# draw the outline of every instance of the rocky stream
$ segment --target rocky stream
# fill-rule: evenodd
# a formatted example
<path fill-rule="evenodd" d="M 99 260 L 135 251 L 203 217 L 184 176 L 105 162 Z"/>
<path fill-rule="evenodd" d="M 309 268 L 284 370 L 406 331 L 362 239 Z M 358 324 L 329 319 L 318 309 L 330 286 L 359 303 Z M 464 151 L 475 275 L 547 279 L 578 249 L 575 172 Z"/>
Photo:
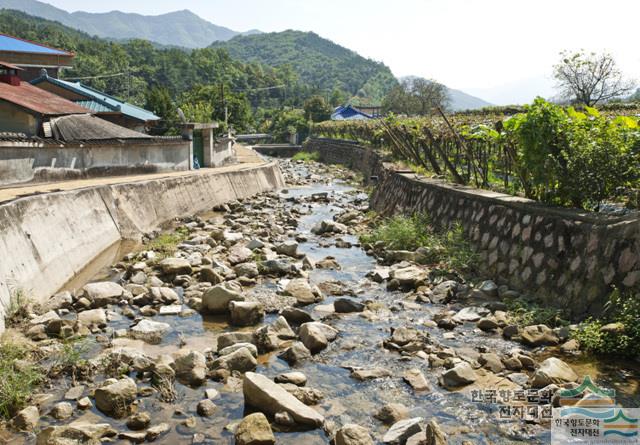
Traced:
<path fill-rule="evenodd" d="M 550 443 L 548 409 L 556 402 L 558 389 L 576 387 L 587 374 L 603 387 L 616 389 L 619 402 L 635 407 L 639 402 L 637 365 L 602 362 L 580 356 L 567 328 L 553 329 L 543 325 L 517 326 L 501 299 L 515 292 L 484 278 L 466 282 L 457 274 L 438 273 L 420 260 L 420 252 L 382 252 L 361 247 L 357 236 L 369 223 L 368 196 L 358 184 L 355 174 L 341 167 L 284 160 L 281 164 L 289 189 L 218 207 L 209 213 L 176 221 L 165 233 L 178 234 L 175 252 L 153 251 L 153 240 L 129 252 L 118 262 L 70 291 L 61 292 L 10 330 L 10 334 L 37 349 L 38 365 L 48 370 L 46 380 L 24 409 L 5 425 L 0 437 L 8 443 L 50 445 L 151 442 L 173 444 L 318 444 L 355 445 L 378 444 L 464 444 Z M 526 405 L 524 412 L 511 408 Z"/>

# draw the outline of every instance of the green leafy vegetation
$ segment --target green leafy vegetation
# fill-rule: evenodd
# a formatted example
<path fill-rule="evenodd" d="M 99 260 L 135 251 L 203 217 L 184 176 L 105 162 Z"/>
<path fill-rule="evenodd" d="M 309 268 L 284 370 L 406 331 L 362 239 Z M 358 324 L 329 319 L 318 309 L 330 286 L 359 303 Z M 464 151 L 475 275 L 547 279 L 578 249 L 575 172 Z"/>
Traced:
<path fill-rule="evenodd" d="M 602 201 L 618 201 L 632 207 L 638 206 L 636 189 L 640 188 L 640 126 L 637 107 L 603 107 L 602 111 L 587 107 L 580 111 L 571 107 L 562 107 L 538 98 L 533 103 L 506 117 L 502 114 L 459 114 L 421 118 L 402 118 L 392 115 L 382 120 L 368 121 L 335 121 L 316 124 L 313 128 L 314 135 L 354 140 L 389 150 L 392 157 L 405 162 L 421 173 L 442 176 L 456 183 L 505 192 L 556 205 L 577 207 L 589 210 L 598 210 Z"/>
<path fill-rule="evenodd" d="M 187 238 L 189 233 L 185 227 L 179 227 L 178 229 L 172 232 L 163 233 L 148 243 L 147 248 L 157 253 L 160 259 L 170 256 L 177 250 L 177 246 Z"/>
<path fill-rule="evenodd" d="M 296 153 L 292 158 L 293 161 L 299 161 L 310 162 L 314 161 L 316 162 L 320 160 L 320 153 L 318 152 L 312 152 L 303 151 Z"/>
<path fill-rule="evenodd" d="M 610 297 L 603 316 L 599 319 L 590 318 L 579 325 L 578 330 L 573 333 L 573 337 L 579 342 L 581 349 L 591 353 L 603 355 L 614 355 L 632 358 L 640 358 L 640 298 L 636 295 L 622 293 L 616 289 Z"/>
<path fill-rule="evenodd" d="M 435 263 L 443 263 L 456 270 L 465 271 L 475 270 L 478 258 L 465 237 L 462 224 L 454 224 L 451 228 L 444 230 L 437 230 L 431 223 L 429 215 L 417 213 L 409 216 L 399 215 L 378 221 L 371 232 L 362 234 L 359 240 L 364 244 L 375 246 L 383 245 L 387 250 L 402 250 L 415 251 L 421 248 L 420 252 L 426 262 Z"/>
<path fill-rule="evenodd" d="M 20 410 L 25 407 L 27 402 L 34 391 L 43 380 L 44 376 L 39 367 L 31 362 L 31 351 L 27 346 L 14 343 L 10 341 L 2 341 L 0 344 L 0 416 L 5 419 L 10 419 Z"/>
<path fill-rule="evenodd" d="M 541 306 L 533 302 L 518 298 L 514 299 L 506 300 L 508 312 L 511 319 L 517 324 L 521 326 L 526 326 L 543 324 L 552 327 L 556 327 L 565 326 L 569 324 L 566 318 L 563 310 L 555 308 Z"/>

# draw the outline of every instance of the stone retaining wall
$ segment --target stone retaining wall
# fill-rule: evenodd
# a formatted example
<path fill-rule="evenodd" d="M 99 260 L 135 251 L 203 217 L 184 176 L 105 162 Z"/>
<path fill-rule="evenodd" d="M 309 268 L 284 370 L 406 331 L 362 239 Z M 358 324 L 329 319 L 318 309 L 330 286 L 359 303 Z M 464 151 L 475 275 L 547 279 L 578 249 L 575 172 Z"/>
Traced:
<path fill-rule="evenodd" d="M 498 193 L 453 185 L 442 181 L 420 178 L 414 174 L 393 172 L 385 167 L 373 150 L 340 141 L 313 139 L 306 144 L 305 150 L 320 151 L 322 160 L 350 165 L 366 174 L 380 177 L 372 202 L 372 208 L 383 214 L 421 212 L 429 213 L 437 225 L 448 226 L 459 220 L 473 245 L 480 254 L 482 271 L 496 281 L 534 296 L 547 305 L 568 309 L 575 318 L 598 313 L 607 300 L 613 285 L 622 289 L 638 290 L 640 282 L 640 222 L 636 216 L 611 217 L 546 206 L 530 200 Z"/>
<path fill-rule="evenodd" d="M 250 168 L 231 168 L 220 171 L 202 171 L 192 174 L 138 182 L 100 186 L 64 192 L 31 196 L 0 205 L 0 333 L 4 328 L 4 310 L 10 302 L 11 296 L 20 290 L 35 300 L 42 301 L 54 294 L 95 258 L 111 246 L 123 239 L 136 239 L 175 218 L 208 210 L 219 204 L 284 187 L 284 180 L 276 162 Z"/>

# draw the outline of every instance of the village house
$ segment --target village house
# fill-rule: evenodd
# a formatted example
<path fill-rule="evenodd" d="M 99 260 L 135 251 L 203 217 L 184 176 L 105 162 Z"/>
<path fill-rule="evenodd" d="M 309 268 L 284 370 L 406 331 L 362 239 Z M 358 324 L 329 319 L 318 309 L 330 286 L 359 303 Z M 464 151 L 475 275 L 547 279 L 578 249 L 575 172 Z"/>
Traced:
<path fill-rule="evenodd" d="M 45 45 L 11 36 L 4 34 L 0 34 L 0 60 L 7 63 L 20 67 L 19 77 L 25 81 L 30 81 L 40 76 L 42 69 L 46 69 L 50 76 L 54 77 L 58 77 L 61 70 L 72 67 L 73 63 L 74 54 L 66 51 L 50 47 Z"/>
<path fill-rule="evenodd" d="M 108 121 L 127 128 L 142 132 L 146 132 L 161 119 L 150 111 L 143 109 L 85 85 L 79 82 L 68 81 L 49 76 L 48 71 L 44 70 L 42 75 L 31 81 L 32 84 L 42 89 L 65 98 L 85 108 L 99 117 Z"/>
<path fill-rule="evenodd" d="M 366 120 L 374 118 L 370 115 L 361 111 L 349 104 L 344 106 L 340 106 L 335 109 L 331 116 L 331 120 Z"/>

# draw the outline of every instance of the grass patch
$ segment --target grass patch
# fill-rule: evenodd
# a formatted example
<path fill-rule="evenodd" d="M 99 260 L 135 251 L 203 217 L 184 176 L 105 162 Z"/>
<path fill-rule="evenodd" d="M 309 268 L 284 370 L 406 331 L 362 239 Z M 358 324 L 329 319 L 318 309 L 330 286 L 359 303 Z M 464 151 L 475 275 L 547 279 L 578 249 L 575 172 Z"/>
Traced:
<path fill-rule="evenodd" d="M 426 262 L 435 263 L 443 263 L 455 270 L 470 271 L 477 268 L 478 257 L 466 239 L 462 225 L 457 223 L 447 230 L 436 230 L 427 214 L 415 214 L 410 216 L 404 216 L 400 215 L 385 219 L 378 223 L 371 232 L 361 235 L 359 240 L 364 244 L 369 244 L 373 246 L 381 245 L 388 250 L 400 250 L 415 251 L 419 249 Z"/>
<path fill-rule="evenodd" d="M 32 304 L 32 300 L 23 289 L 16 289 L 12 291 L 9 305 L 6 310 L 5 322 L 9 326 L 16 326 L 24 322 L 28 317 Z"/>
<path fill-rule="evenodd" d="M 0 344 L 0 416 L 5 419 L 10 419 L 19 411 L 25 407 L 31 395 L 43 380 L 44 376 L 40 368 L 36 365 L 29 361 L 31 357 L 31 350 L 26 346 L 8 342 Z"/>
<path fill-rule="evenodd" d="M 314 152 L 301 151 L 297 153 L 292 157 L 292 161 L 316 162 L 320 161 L 320 153 L 316 151 Z"/>
<path fill-rule="evenodd" d="M 559 309 L 540 306 L 534 303 L 519 299 L 512 299 L 506 301 L 508 313 L 513 322 L 521 326 L 526 326 L 543 324 L 553 328 L 567 325 L 570 323 L 565 319 L 564 311 Z"/>
<path fill-rule="evenodd" d="M 173 232 L 167 233 L 163 233 L 148 243 L 147 249 L 156 252 L 161 260 L 174 254 L 176 251 L 179 244 L 186 240 L 189 234 L 189 230 L 185 227 L 180 227 Z"/>
<path fill-rule="evenodd" d="M 624 294 L 616 289 L 611 295 L 605 309 L 602 320 L 590 318 L 579 325 L 578 330 L 571 335 L 579 342 L 581 349 L 594 354 L 620 356 L 630 358 L 640 358 L 640 299 L 638 295 Z"/>

